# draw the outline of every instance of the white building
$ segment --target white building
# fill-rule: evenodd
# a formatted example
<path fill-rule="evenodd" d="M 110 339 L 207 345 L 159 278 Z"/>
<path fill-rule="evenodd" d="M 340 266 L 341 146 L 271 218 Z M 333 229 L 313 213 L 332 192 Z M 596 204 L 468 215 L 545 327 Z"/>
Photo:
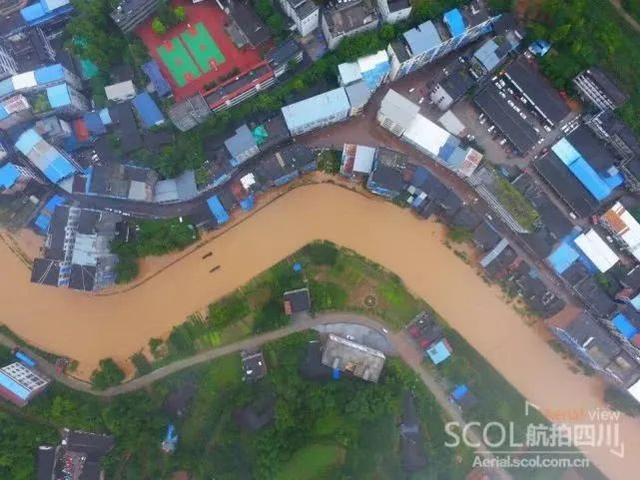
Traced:
<path fill-rule="evenodd" d="M 418 113 L 420 109 L 419 105 L 415 104 L 395 91 L 390 89 L 382 100 L 377 115 L 377 121 L 382 127 L 390 131 L 397 136 L 401 136 L 410 125 L 413 120 Z"/>
<path fill-rule="evenodd" d="M 602 215 L 601 219 L 608 228 L 624 246 L 636 259 L 640 261 L 640 225 L 636 219 L 630 214 L 620 202 L 616 202 L 609 210 Z"/>
<path fill-rule="evenodd" d="M 616 254 L 598 234 L 595 230 L 591 229 L 586 233 L 580 235 L 573 241 L 576 245 L 599 271 L 603 273 L 607 271 L 615 265 L 620 260 Z"/>
<path fill-rule="evenodd" d="M 335 49 L 343 39 L 370 30 L 375 29 L 379 23 L 379 19 L 375 8 L 370 2 L 370 0 L 353 0 L 345 2 L 338 2 L 332 7 L 325 7 L 322 17 L 321 28 L 330 50 Z"/>
<path fill-rule="evenodd" d="M 351 144 L 345 143 L 343 149 L 340 173 L 347 177 L 355 180 L 359 180 L 369 175 L 372 171 L 376 153 L 376 149 L 372 147 L 361 145 Z"/>
<path fill-rule="evenodd" d="M 410 16 L 412 9 L 411 4 L 409 0 L 377 0 L 377 4 L 384 23 L 389 23 L 393 24 L 406 19 Z"/>
<path fill-rule="evenodd" d="M 299 135 L 314 129 L 323 127 L 346 119 L 349 115 L 351 107 L 346 93 L 344 88 L 341 87 L 286 106 L 281 109 L 286 124 L 292 136 Z"/>
<path fill-rule="evenodd" d="M 301 36 L 306 36 L 313 32 L 318 27 L 320 12 L 319 7 L 311 0 L 280 0 L 280 4 L 283 10 L 286 14 L 295 24 L 297 29 Z"/>
<path fill-rule="evenodd" d="M 105 86 L 105 93 L 108 100 L 120 103 L 132 99 L 136 96 L 136 90 L 134 85 L 132 81 L 128 80 L 120 83 Z"/>

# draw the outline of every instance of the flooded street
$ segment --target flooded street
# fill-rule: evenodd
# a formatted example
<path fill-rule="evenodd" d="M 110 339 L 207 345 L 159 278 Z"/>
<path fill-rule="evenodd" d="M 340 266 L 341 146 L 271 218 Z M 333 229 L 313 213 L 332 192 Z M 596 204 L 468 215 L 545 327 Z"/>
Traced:
<path fill-rule="evenodd" d="M 596 378 L 573 373 L 533 327 L 528 327 L 512 307 L 504 303 L 499 289 L 487 285 L 476 273 L 441 242 L 442 229 L 439 224 L 417 219 L 409 212 L 382 200 L 370 199 L 335 186 L 325 184 L 298 188 L 135 288 L 120 294 L 96 296 L 30 284 L 28 268 L 1 242 L 0 251 L 3 267 L 0 300 L 3 306 L 2 322 L 33 345 L 80 361 L 80 375 L 86 377 L 101 358 L 111 356 L 121 361 L 144 347 L 150 337 L 166 335 L 173 325 L 180 323 L 192 312 L 240 286 L 290 253 L 315 239 L 326 239 L 354 250 L 398 274 L 412 291 L 426 300 L 499 371 L 534 404 L 553 411 L 604 408 L 601 382 Z M 588 449 L 589 455 L 611 478 L 634 478 L 640 467 L 640 421 L 624 417 L 621 421 L 621 436 L 626 448 L 624 460 L 611 455 L 606 448 Z M 146 274 L 161 264 L 160 260 L 143 268 Z M 213 273 L 209 272 L 216 264 L 222 267 Z M 203 260 L 201 256 L 210 251 L 213 255 Z"/>

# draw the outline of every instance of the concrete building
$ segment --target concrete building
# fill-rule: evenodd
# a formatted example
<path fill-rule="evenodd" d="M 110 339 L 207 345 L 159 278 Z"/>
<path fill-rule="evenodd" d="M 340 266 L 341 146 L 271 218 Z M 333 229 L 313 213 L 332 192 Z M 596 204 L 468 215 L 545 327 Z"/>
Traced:
<path fill-rule="evenodd" d="M 1 166 L 0 167 L 0 194 L 12 194 L 24 190 L 29 182 L 36 179 L 35 173 L 26 167 L 10 162 L 8 162 Z"/>
<path fill-rule="evenodd" d="M 345 87 L 354 83 L 361 81 L 365 82 L 368 88 L 373 92 L 387 81 L 390 69 L 389 57 L 385 50 L 381 50 L 373 54 L 358 58 L 355 62 L 343 63 L 338 66 L 338 76 L 341 85 Z"/>
<path fill-rule="evenodd" d="M 335 371 L 339 371 L 349 373 L 355 376 L 374 383 L 378 381 L 384 365 L 386 357 L 382 352 L 346 339 L 334 334 L 329 334 L 328 338 L 324 345 L 322 357 L 322 363 Z"/>
<path fill-rule="evenodd" d="M 388 23 L 393 24 L 408 19 L 412 10 L 412 6 L 409 0 L 377 0 L 378 9 L 383 19 L 383 23 Z"/>
<path fill-rule="evenodd" d="M 47 113 L 52 110 L 60 114 L 64 114 L 72 116 L 76 116 L 82 113 L 90 110 L 90 104 L 86 97 L 75 89 L 66 83 L 62 83 L 47 88 L 46 91 L 39 94 L 42 100 L 46 99 L 46 102 L 38 102 L 36 97 L 32 101 L 34 113 L 39 114 Z M 40 105 L 44 106 L 44 111 L 37 107 Z"/>
<path fill-rule="evenodd" d="M 234 106 L 242 102 L 275 84 L 276 78 L 274 72 L 267 62 L 265 61 L 253 69 L 229 80 L 225 83 L 214 90 L 205 94 L 205 99 L 211 110 L 215 112 L 225 110 Z"/>
<path fill-rule="evenodd" d="M 0 101 L 0 129 L 7 130 L 15 126 L 33 119 L 33 112 L 30 103 L 24 95 L 16 95 Z"/>
<path fill-rule="evenodd" d="M 382 100 L 377 115 L 377 122 L 384 128 L 390 131 L 397 136 L 401 136 L 410 125 L 413 120 L 420 110 L 419 105 L 415 104 L 394 90 L 390 89 Z"/>
<path fill-rule="evenodd" d="M 168 111 L 169 118 L 178 129 L 182 131 L 187 131 L 205 121 L 207 117 L 211 114 L 211 109 L 201 94 L 196 94 L 172 105 Z"/>
<path fill-rule="evenodd" d="M 110 252 L 110 244 L 116 234 L 116 224 L 122 220 L 120 216 L 109 212 L 65 206 L 58 206 L 54 211 L 48 227 L 44 257 L 34 259 L 31 279 L 33 283 L 58 287 L 64 287 L 85 291 L 97 291 L 114 283 L 116 278 L 115 266 L 118 260 L 117 255 Z"/>
<path fill-rule="evenodd" d="M 368 146 L 352 144 L 344 144 L 340 172 L 343 176 L 355 180 L 361 180 L 369 175 L 372 171 L 376 153 L 376 149 Z"/>
<path fill-rule="evenodd" d="M 340 87 L 284 107 L 281 110 L 288 128 L 292 136 L 299 135 L 312 130 L 345 120 L 349 115 L 351 107 L 346 93 L 344 88 Z"/>
<path fill-rule="evenodd" d="M 438 21 L 427 21 L 404 33 L 402 38 L 391 42 L 388 48 L 388 52 L 391 59 L 391 79 L 394 80 L 402 77 L 465 45 L 491 30 L 493 21 L 497 18 L 489 15 L 482 2 L 476 0 L 465 8 L 450 10 L 444 14 L 442 23 Z"/>
<path fill-rule="evenodd" d="M 153 14 L 160 4 L 160 0 L 122 0 L 118 6 L 114 9 L 110 15 L 117 26 L 125 33 L 129 33 Z"/>
<path fill-rule="evenodd" d="M 82 90 L 82 81 L 78 76 L 68 70 L 61 64 L 55 64 L 38 68 L 34 70 L 17 74 L 0 81 L 0 100 L 19 94 L 34 93 L 40 92 L 50 87 L 64 83 L 77 90 Z"/>
<path fill-rule="evenodd" d="M 251 131 L 246 124 L 244 124 L 237 128 L 235 134 L 231 137 L 225 140 L 224 144 L 231 156 L 231 164 L 234 168 L 238 166 L 259 153 L 259 148 Z"/>
<path fill-rule="evenodd" d="M 275 76 L 277 78 L 287 72 L 291 66 L 300 63 L 303 59 L 304 53 L 299 43 L 293 39 L 289 39 L 275 47 L 275 48 L 268 52 L 265 58 L 269 65 L 272 69 Z"/>
<path fill-rule="evenodd" d="M 600 217 L 602 223 L 615 237 L 624 249 L 630 253 L 636 260 L 640 261 L 640 224 L 622 204 L 618 201 Z"/>
<path fill-rule="evenodd" d="M 0 368 L 0 397 L 5 399 L 20 407 L 27 405 L 33 398 L 45 390 L 51 380 L 33 369 L 26 366 L 18 362 L 16 362 Z"/>
<path fill-rule="evenodd" d="M 432 103 L 437 105 L 443 111 L 448 110 L 452 105 L 463 97 L 475 84 L 475 80 L 461 63 L 459 68 L 457 68 L 441 81 L 437 83 L 430 93 L 430 98 Z"/>
<path fill-rule="evenodd" d="M 241 358 L 243 374 L 243 381 L 253 382 L 265 377 L 267 373 L 267 366 L 261 351 L 253 352 L 241 351 Z"/>
<path fill-rule="evenodd" d="M 66 179 L 77 173 L 82 169 L 69 155 L 48 143 L 32 128 L 22 133 L 19 137 L 15 144 L 16 150 L 23 154 L 30 162 L 34 166 L 52 183 L 59 184 Z"/>
<path fill-rule="evenodd" d="M 597 269 L 599 272 L 604 273 L 613 267 L 620 260 L 616 254 L 607 244 L 595 230 L 591 229 L 575 238 L 574 243 Z"/>
<path fill-rule="evenodd" d="M 294 23 L 299 34 L 304 37 L 310 34 L 318 27 L 319 23 L 320 9 L 312 0 L 280 0 L 279 2 L 284 12 Z"/>
<path fill-rule="evenodd" d="M 5 17 L 10 15 L 20 10 L 26 6 L 29 0 L 0 0 L 0 16 Z"/>
<path fill-rule="evenodd" d="M 310 293 L 308 288 L 297 289 L 288 291 L 283 294 L 283 300 L 284 310 L 286 315 L 291 315 L 308 312 L 311 308 L 311 300 Z"/>
<path fill-rule="evenodd" d="M 136 90 L 134 85 L 131 80 L 127 80 L 127 81 L 105 86 L 105 92 L 107 100 L 115 102 L 124 102 L 131 99 L 135 98 L 136 94 Z"/>
<path fill-rule="evenodd" d="M 151 169 L 118 163 L 108 165 L 96 165 L 89 168 L 85 189 L 85 194 L 108 197 L 150 202 L 154 200 L 154 191 L 159 179 L 158 174 Z"/>
<path fill-rule="evenodd" d="M 332 6 L 326 6 L 322 15 L 321 27 L 329 49 L 332 50 L 336 48 L 343 39 L 370 30 L 374 29 L 379 25 L 379 19 L 376 10 L 370 0 L 349 0 L 345 2 L 337 2 Z"/>
<path fill-rule="evenodd" d="M 629 95 L 621 89 L 609 75 L 597 67 L 593 67 L 580 73 L 573 79 L 573 83 L 582 98 L 601 110 L 609 109 L 614 110 L 628 101 Z"/>
<path fill-rule="evenodd" d="M 391 199 L 397 197 L 404 189 L 406 183 L 404 177 L 404 172 L 407 166 L 407 157 L 403 154 L 380 146 L 376 151 L 370 174 L 367 180 L 367 189 L 376 194 Z"/>

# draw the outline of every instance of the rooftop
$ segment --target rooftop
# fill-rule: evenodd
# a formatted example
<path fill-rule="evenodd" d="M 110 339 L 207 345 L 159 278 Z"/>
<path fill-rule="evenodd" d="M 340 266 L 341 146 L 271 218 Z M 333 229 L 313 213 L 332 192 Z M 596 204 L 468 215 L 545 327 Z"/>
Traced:
<path fill-rule="evenodd" d="M 282 113 L 290 131 L 295 131 L 300 128 L 319 120 L 317 119 L 329 118 L 347 111 L 351 108 L 344 88 L 338 88 L 286 106 L 282 108 Z"/>
<path fill-rule="evenodd" d="M 404 129 L 408 128 L 413 120 L 420 111 L 420 106 L 415 104 L 405 97 L 398 93 L 392 89 L 390 89 L 383 98 L 380 105 L 380 114 L 399 125 Z"/>
<path fill-rule="evenodd" d="M 548 81 L 523 55 L 509 65 L 505 70 L 505 74 L 511 81 L 542 113 L 552 124 L 556 124 L 568 116 L 570 109 L 558 92 L 551 85 Z"/>
<path fill-rule="evenodd" d="M 322 363 L 330 368 L 351 373 L 355 376 L 373 382 L 377 382 L 381 373 L 386 357 L 382 352 L 354 342 L 330 333 L 325 344 L 322 359 Z"/>
<path fill-rule="evenodd" d="M 403 34 L 405 40 L 413 56 L 432 50 L 442 44 L 442 40 L 438 31 L 435 25 L 432 21 L 427 21 L 408 31 Z"/>
<path fill-rule="evenodd" d="M 607 97 L 611 99 L 613 103 L 616 107 L 620 107 L 629 100 L 629 95 L 621 89 L 619 85 L 611 78 L 611 76 L 598 67 L 591 67 L 579 75 L 589 78 Z"/>
<path fill-rule="evenodd" d="M 353 0 L 346 3 L 336 3 L 334 7 L 325 7 L 323 17 L 333 37 L 337 37 L 359 29 L 365 25 L 379 21 L 375 9 L 372 5 L 369 0 Z"/>
<path fill-rule="evenodd" d="M 309 289 L 305 288 L 298 289 L 285 292 L 283 296 L 284 308 L 286 314 L 289 315 L 308 311 L 311 307 L 311 300 L 309 292 Z"/>
<path fill-rule="evenodd" d="M 268 41 L 271 37 L 271 33 L 269 29 L 248 2 L 230 0 L 225 4 L 229 10 L 229 14 L 240 28 L 251 44 L 252 46 L 256 47 Z"/>

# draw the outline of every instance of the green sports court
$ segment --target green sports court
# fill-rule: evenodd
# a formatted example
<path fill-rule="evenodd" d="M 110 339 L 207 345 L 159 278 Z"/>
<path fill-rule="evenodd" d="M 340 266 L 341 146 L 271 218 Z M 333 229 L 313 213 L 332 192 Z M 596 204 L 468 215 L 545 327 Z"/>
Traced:
<path fill-rule="evenodd" d="M 190 26 L 179 35 L 163 43 L 157 47 L 157 52 L 163 62 L 166 66 L 178 87 L 182 87 L 191 81 L 210 71 L 217 65 L 223 64 L 226 60 L 222 52 L 207 30 L 202 22 Z"/>

